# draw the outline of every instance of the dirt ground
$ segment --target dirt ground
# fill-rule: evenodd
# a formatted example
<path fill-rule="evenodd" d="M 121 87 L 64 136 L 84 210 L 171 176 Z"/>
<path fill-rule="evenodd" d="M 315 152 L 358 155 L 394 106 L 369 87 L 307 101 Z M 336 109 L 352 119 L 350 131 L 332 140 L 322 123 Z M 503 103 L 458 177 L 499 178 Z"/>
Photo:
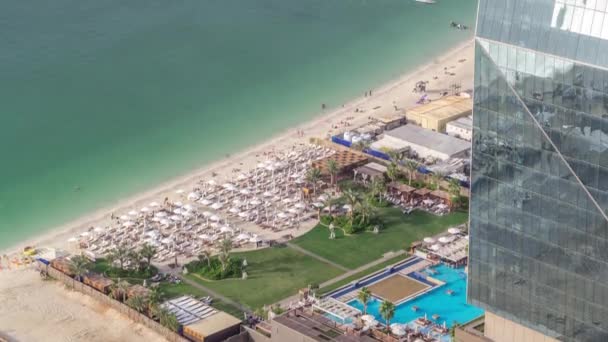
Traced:
<path fill-rule="evenodd" d="M 70 342 L 75 341 L 126 341 L 145 342 L 166 341 L 162 337 L 146 327 L 135 323 L 115 310 L 106 307 L 88 296 L 67 289 L 61 284 L 55 281 L 43 281 L 37 272 L 29 269 L 0 271 L 0 339 L 5 338 L 9 341 L 29 342 L 50 341 Z"/>

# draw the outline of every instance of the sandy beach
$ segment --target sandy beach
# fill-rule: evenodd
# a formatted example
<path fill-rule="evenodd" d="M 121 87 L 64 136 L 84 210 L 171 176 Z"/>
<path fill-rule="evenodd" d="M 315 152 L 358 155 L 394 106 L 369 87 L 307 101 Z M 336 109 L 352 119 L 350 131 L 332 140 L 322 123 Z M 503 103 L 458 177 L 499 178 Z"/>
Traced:
<path fill-rule="evenodd" d="M 105 307 L 89 296 L 73 291 L 67 290 L 60 282 L 50 281 L 42 281 L 37 272 L 25 269 L 8 272 L 0 272 L 0 339 L 5 337 L 9 341 L 116 341 L 164 341 L 164 338 L 145 327 L 130 320 L 115 310 Z"/>
<path fill-rule="evenodd" d="M 234 169 L 248 170 L 264 159 L 263 152 L 284 150 L 298 143 L 307 142 L 311 137 L 326 138 L 331 134 L 364 124 L 372 117 L 378 117 L 395 113 L 395 106 L 400 110 L 413 107 L 420 95 L 412 92 L 416 81 L 428 81 L 427 92 L 431 99 L 439 97 L 441 92 L 450 92 L 451 85 L 458 84 L 462 91 L 471 91 L 473 81 L 473 67 L 474 45 L 470 39 L 415 70 L 387 83 L 380 88 L 372 89 L 372 95 L 359 97 L 338 108 L 326 110 L 310 121 L 278 134 L 267 141 L 198 169 L 176 179 L 166 182 L 151 190 L 138 194 L 119 202 L 112 206 L 100 209 L 73 221 L 49 230 L 47 233 L 4 250 L 1 254 L 10 254 L 30 245 L 63 248 L 67 248 L 67 239 L 94 225 L 102 225 L 110 220 L 112 214 L 119 214 L 142 206 L 151 201 L 158 201 L 165 198 L 174 199 L 179 197 L 175 191 L 179 189 L 192 189 L 198 180 L 215 178 L 218 182 L 234 176 Z M 306 229 L 299 229 L 296 235 L 303 233 Z M 299 131 L 304 132 L 303 136 L 299 135 Z"/>
<path fill-rule="evenodd" d="M 420 95 L 412 92 L 416 81 L 428 81 L 427 90 L 431 99 L 439 97 L 441 92 L 449 91 L 452 84 L 459 84 L 464 92 L 472 89 L 474 43 L 470 40 L 452 49 L 440 57 L 435 58 L 427 64 L 376 89 L 372 89 L 372 95 L 360 97 L 338 108 L 320 114 L 313 120 L 278 134 L 265 142 L 163 184 L 149 191 L 135 195 L 110 207 L 101 209 L 52 230 L 45 234 L 4 251 L 0 254 L 15 253 L 25 246 L 50 247 L 69 249 L 67 239 L 95 225 L 103 225 L 109 221 L 112 214 L 120 214 L 145 205 L 151 201 L 161 201 L 166 197 L 179 200 L 178 189 L 191 190 L 199 180 L 214 178 L 219 182 L 235 175 L 235 169 L 248 170 L 264 159 L 264 152 L 282 150 L 299 143 L 308 142 L 310 137 L 325 138 L 330 134 L 367 123 L 370 118 L 395 113 L 395 105 L 400 111 L 414 106 Z M 163 340 L 151 331 L 133 323 L 116 312 L 102 307 L 92 299 L 66 289 L 58 283 L 41 281 L 37 273 L 26 269 L 5 269 L 0 269 L 0 337 L 6 336 L 21 341 L 98 341 L 118 341 L 122 340 L 139 341 L 157 341 Z M 299 235 L 308 231 L 310 225 L 289 233 Z M 112 329 L 104 329 L 111 324 Z M 256 227 L 246 227 L 252 230 Z"/>

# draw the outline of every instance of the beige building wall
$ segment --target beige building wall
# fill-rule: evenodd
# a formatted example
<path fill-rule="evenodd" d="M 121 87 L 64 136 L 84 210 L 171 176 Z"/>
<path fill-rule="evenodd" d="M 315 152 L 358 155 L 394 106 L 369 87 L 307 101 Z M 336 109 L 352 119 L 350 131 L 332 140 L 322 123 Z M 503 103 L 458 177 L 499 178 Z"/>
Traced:
<path fill-rule="evenodd" d="M 557 340 L 541 333 L 509 320 L 501 317 L 490 312 L 486 311 L 485 316 L 485 336 L 496 342 L 560 342 Z"/>
<path fill-rule="evenodd" d="M 272 322 L 272 334 L 271 341 L 274 342 L 288 342 L 286 341 L 293 342 L 317 342 L 317 340 L 313 338 L 307 336 L 300 332 L 294 330 L 274 320 Z"/>

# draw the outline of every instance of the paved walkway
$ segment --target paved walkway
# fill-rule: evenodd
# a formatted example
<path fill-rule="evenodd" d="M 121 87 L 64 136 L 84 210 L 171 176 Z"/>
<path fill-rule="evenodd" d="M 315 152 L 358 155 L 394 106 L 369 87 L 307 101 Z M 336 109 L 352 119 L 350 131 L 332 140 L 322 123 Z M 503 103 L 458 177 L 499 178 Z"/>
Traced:
<path fill-rule="evenodd" d="M 336 277 L 326 281 L 320 284 L 320 288 L 326 287 L 359 273 L 364 271 L 375 266 L 395 257 L 406 254 L 404 250 L 398 250 L 400 251 L 386 253 L 380 258 L 369 263 L 352 270 L 348 270 L 348 271 Z M 287 308 L 290 303 L 296 303 L 299 299 L 299 295 L 293 295 L 276 303 L 282 306 L 280 307 Z M 296 246 L 305 253 L 308 252 L 308 251 Z"/>
<path fill-rule="evenodd" d="M 286 245 L 291 248 L 296 250 L 302 253 L 310 256 L 324 263 L 328 264 L 337 268 L 343 271 L 350 271 L 350 269 L 338 264 L 318 255 L 292 243 L 287 243 Z"/>

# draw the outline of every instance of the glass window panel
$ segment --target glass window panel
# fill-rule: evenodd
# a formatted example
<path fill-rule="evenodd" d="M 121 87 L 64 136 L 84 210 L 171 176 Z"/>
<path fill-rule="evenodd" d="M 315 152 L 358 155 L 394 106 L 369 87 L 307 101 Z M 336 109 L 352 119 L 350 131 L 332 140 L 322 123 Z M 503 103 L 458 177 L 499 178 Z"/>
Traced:
<path fill-rule="evenodd" d="M 581 33 L 585 35 L 590 35 L 591 31 L 591 27 L 593 22 L 594 15 L 594 11 L 590 9 L 585 9 L 580 33 Z"/>
<path fill-rule="evenodd" d="M 608 20 L 604 20 L 602 23 L 602 29 L 601 38 L 604 39 L 608 39 Z"/>
<path fill-rule="evenodd" d="M 593 22 L 590 35 L 597 38 L 601 38 L 603 19 L 604 21 L 604 13 L 600 12 L 595 12 L 593 20 Z"/>
<path fill-rule="evenodd" d="M 596 7 L 596 2 L 598 1 L 594 0 L 586 0 L 585 5 L 586 8 L 591 9 L 595 9 Z"/>
<path fill-rule="evenodd" d="M 526 63 L 525 72 L 531 75 L 533 75 L 535 74 L 534 69 L 535 71 L 535 53 L 531 52 L 532 51 L 527 51 L 526 54 Z"/>
<path fill-rule="evenodd" d="M 563 30 L 569 30 L 571 26 L 573 18 L 574 11 L 574 7 L 570 6 L 565 6 L 563 10 L 562 9 L 563 16 L 563 20 L 561 26 L 558 26 Z"/>
<path fill-rule="evenodd" d="M 608 0 L 597 0 L 596 5 L 596 9 L 600 11 L 606 11 L 606 10 L 608 6 Z"/>
<path fill-rule="evenodd" d="M 584 14 L 584 9 L 580 7 L 575 7 L 574 10 L 573 14 L 572 23 L 569 29 L 570 31 L 578 33 L 581 32 L 581 28 L 583 20 Z"/>

